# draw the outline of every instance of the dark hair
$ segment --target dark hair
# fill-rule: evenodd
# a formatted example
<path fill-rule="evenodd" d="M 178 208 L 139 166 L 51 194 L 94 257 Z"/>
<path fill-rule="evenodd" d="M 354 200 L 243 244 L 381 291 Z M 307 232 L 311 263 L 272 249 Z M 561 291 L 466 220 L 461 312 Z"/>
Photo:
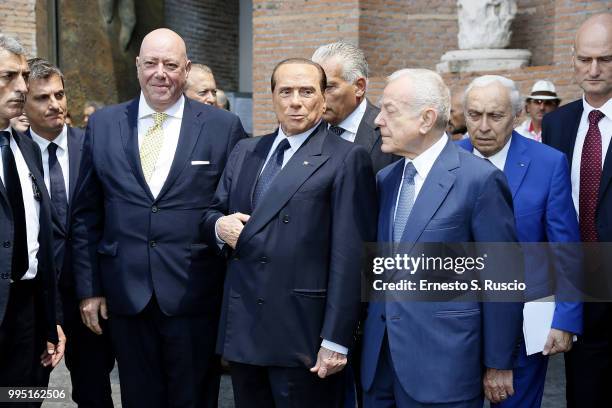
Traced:
<path fill-rule="evenodd" d="M 288 64 L 297 64 L 310 65 L 316 67 L 319 72 L 320 76 L 319 86 L 322 93 L 324 93 L 327 83 L 326 75 L 323 69 L 319 64 L 308 59 L 302 58 L 290 58 L 282 61 L 277 64 L 274 68 L 272 72 L 271 79 L 271 90 L 273 93 L 276 85 L 276 80 L 275 76 L 276 72 L 280 66 Z"/>
<path fill-rule="evenodd" d="M 60 69 L 52 64 L 48 61 L 44 59 L 40 58 L 32 58 L 27 61 L 30 69 L 30 73 L 29 80 L 48 79 L 53 75 L 57 75 L 61 80 L 64 86 L 64 77 Z"/>

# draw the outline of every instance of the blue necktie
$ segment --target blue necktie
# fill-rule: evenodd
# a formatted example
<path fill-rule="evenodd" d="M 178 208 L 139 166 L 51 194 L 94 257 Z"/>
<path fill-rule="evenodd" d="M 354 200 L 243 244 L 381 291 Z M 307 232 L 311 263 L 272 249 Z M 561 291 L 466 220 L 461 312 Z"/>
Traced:
<path fill-rule="evenodd" d="M 57 158 L 57 151 L 58 145 L 52 142 L 47 147 L 49 157 L 48 161 L 49 167 L 50 193 L 52 202 L 61 220 L 65 223 L 67 220 L 67 207 L 68 203 L 63 173 L 61 166 Z"/>
<path fill-rule="evenodd" d="M 403 177 L 403 181 L 399 195 L 393 228 L 393 238 L 394 242 L 400 242 L 415 200 L 415 185 L 414 178 L 417 172 L 412 162 L 408 162 L 404 168 Z"/>
<path fill-rule="evenodd" d="M 344 132 L 346 130 L 341 127 L 332 125 L 329 129 L 330 131 L 338 136 L 342 135 Z"/>
<path fill-rule="evenodd" d="M 13 247 L 11 263 L 11 278 L 15 281 L 20 280 L 27 271 L 29 263 L 28 256 L 25 210 L 21 185 L 14 156 L 10 146 L 10 133 L 3 130 L 0 134 L 0 146 L 4 176 L 4 182 L 12 212 L 13 218 L 13 228 L 14 232 L 13 241 Z"/>
<path fill-rule="evenodd" d="M 252 203 L 253 209 L 255 209 L 276 176 L 282 168 L 285 150 L 289 148 L 290 145 L 287 139 L 283 139 L 277 147 L 275 151 L 266 164 L 258 180 L 253 194 Z"/>

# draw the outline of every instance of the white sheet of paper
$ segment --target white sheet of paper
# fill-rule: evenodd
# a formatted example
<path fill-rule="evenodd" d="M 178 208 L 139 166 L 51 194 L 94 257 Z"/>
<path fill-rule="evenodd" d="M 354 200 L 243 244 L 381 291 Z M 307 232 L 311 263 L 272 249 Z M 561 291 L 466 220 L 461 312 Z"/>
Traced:
<path fill-rule="evenodd" d="M 551 297 L 552 301 L 535 301 L 524 303 L 523 315 L 524 319 L 523 324 L 523 331 L 525 342 L 527 355 L 531 355 L 543 351 L 552 323 L 555 307 L 554 298 Z"/>

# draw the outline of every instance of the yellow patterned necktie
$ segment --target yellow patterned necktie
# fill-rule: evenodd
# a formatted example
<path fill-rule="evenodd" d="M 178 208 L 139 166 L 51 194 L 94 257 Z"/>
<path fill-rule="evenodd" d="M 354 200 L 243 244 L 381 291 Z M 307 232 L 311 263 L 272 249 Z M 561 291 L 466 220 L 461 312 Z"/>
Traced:
<path fill-rule="evenodd" d="M 140 149 L 140 159 L 143 172 L 146 181 L 149 182 L 152 175 L 160 153 L 164 138 L 162 125 L 168 116 L 165 112 L 156 112 L 152 114 L 154 123 L 147 131 L 142 142 Z"/>

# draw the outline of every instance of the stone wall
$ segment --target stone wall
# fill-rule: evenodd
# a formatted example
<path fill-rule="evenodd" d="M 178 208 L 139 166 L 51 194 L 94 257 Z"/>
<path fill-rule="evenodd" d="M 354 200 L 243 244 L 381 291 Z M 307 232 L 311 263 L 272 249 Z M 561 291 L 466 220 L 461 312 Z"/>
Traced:
<path fill-rule="evenodd" d="M 22 44 L 27 50 L 29 56 L 35 56 L 37 53 L 36 28 L 36 0 L 0 0 L 0 32 L 9 35 L 14 36 L 19 39 Z"/>

